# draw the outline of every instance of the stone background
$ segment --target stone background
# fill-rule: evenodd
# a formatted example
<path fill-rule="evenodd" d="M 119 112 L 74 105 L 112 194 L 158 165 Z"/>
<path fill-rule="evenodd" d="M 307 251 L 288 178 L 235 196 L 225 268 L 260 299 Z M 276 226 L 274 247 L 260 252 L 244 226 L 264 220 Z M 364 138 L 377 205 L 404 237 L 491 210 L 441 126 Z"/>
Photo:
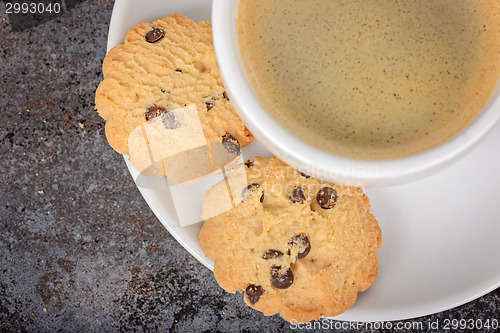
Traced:
<path fill-rule="evenodd" d="M 289 325 L 278 316 L 266 317 L 244 305 L 241 295 L 232 295 L 222 291 L 209 271 L 178 244 L 155 217 L 136 188 L 121 157 L 109 147 L 104 136 L 104 123 L 94 110 L 94 91 L 102 78 L 101 63 L 106 51 L 107 32 L 113 4 L 112 0 L 66 1 L 65 12 L 33 26 L 21 24 L 5 14 L 5 2 L 0 2 L 0 309 L 0 332 L 111 332 L 120 331 L 225 332 L 264 332 L 291 331 Z M 500 319 L 500 288 L 483 297 L 456 309 L 416 320 L 426 323 L 447 318 L 462 319 Z"/>

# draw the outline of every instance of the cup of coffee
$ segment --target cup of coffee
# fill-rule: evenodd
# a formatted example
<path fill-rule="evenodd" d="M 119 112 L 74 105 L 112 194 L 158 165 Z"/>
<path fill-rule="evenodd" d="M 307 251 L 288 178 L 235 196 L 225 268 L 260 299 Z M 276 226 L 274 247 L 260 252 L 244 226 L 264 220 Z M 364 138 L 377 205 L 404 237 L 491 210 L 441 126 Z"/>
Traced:
<path fill-rule="evenodd" d="M 388 185 L 412 181 L 443 169 L 464 154 L 488 132 L 500 118 L 500 2 L 492 0 L 438 0 L 427 2 L 334 1 L 290 0 L 277 1 L 255 0 L 214 0 L 212 11 L 214 44 L 221 73 L 230 97 L 248 128 L 276 156 L 304 172 L 334 182 L 353 185 Z"/>

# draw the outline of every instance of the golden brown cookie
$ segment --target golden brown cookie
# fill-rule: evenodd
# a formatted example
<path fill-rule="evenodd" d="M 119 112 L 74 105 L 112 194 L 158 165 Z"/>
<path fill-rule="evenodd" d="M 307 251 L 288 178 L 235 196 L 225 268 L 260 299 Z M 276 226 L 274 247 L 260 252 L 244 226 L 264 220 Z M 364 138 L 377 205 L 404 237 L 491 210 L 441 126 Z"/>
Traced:
<path fill-rule="evenodd" d="M 207 146 L 213 142 L 222 143 L 225 137 L 235 141 L 241 147 L 248 145 L 254 138 L 238 116 L 224 89 L 214 54 L 210 22 L 205 21 L 196 23 L 189 18 L 175 13 L 152 23 L 139 23 L 127 33 L 124 43 L 108 51 L 103 63 L 103 79 L 96 92 L 95 102 L 98 112 L 106 121 L 106 136 L 111 146 L 120 154 L 129 154 L 129 145 L 130 135 L 148 121 L 173 111 L 194 105 Z M 184 133 L 178 140 L 191 140 Z M 167 129 L 175 132 L 175 118 L 172 127 Z M 197 137 L 200 132 L 192 134 Z"/>
<path fill-rule="evenodd" d="M 258 158 L 236 167 L 235 176 L 215 185 L 206 194 L 204 205 L 205 222 L 200 233 L 200 243 L 205 254 L 215 262 L 214 274 L 221 287 L 229 292 L 245 292 L 244 299 L 249 306 L 268 315 L 279 313 L 287 321 L 305 322 L 318 319 L 322 316 L 336 316 L 354 304 L 358 293 L 372 285 L 378 273 L 377 252 L 381 244 L 381 230 L 375 218 L 370 212 L 369 200 L 361 189 L 327 183 L 304 174 L 287 165 L 275 157 L 268 159 Z"/>

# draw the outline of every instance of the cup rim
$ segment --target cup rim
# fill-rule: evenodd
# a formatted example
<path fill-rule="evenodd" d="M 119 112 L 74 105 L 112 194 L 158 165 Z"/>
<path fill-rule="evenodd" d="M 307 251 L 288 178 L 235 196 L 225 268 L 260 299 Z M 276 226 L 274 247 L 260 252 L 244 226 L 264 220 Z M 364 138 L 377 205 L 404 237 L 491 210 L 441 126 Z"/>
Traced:
<path fill-rule="evenodd" d="M 276 156 L 299 170 L 318 178 L 328 180 L 336 183 L 350 185 L 357 184 L 365 186 L 380 185 L 393 185 L 408 182 L 422 178 L 446 167 L 472 148 L 495 124 L 500 118 L 500 97 L 495 95 L 500 89 L 500 79 L 483 107 L 460 132 L 434 147 L 408 156 L 386 159 L 357 159 L 334 154 L 321 149 L 303 141 L 295 136 L 268 113 L 261 104 L 249 80 L 241 58 L 237 33 L 237 17 L 239 1 L 229 0 L 212 0 L 212 26 L 215 52 L 222 78 L 231 101 L 245 124 L 259 141 Z"/>

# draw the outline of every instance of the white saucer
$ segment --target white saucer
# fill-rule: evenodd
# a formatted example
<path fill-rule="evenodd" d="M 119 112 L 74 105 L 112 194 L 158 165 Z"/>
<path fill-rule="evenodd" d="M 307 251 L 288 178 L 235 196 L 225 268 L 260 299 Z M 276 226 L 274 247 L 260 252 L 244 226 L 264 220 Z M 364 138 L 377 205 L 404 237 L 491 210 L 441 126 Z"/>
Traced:
<path fill-rule="evenodd" d="M 423 316 L 455 307 L 479 297 L 499 287 L 500 279 L 500 158 L 497 145 L 500 141 L 500 123 L 470 153 L 451 167 L 425 179 L 413 183 L 391 187 L 370 188 L 366 190 L 372 204 L 372 211 L 380 222 L 384 243 L 379 252 L 379 275 L 374 285 L 368 290 L 360 294 L 355 305 L 334 319 L 358 321 L 376 321 L 399 320 Z M 177 213 L 198 206 L 205 190 L 221 177 L 210 177 L 190 187 L 190 194 L 194 189 L 196 194 L 183 198 L 176 195 L 175 205 L 164 181 L 160 182 L 141 178 L 125 158 L 126 163 L 144 198 L 160 221 L 185 249 L 211 270 L 213 262 L 205 257 L 197 239 L 202 222 L 181 228 Z M 163 0 L 116 0 L 112 16 L 108 40 L 108 49 L 121 43 L 127 31 L 137 23 L 155 20 L 172 13 L 178 13 L 190 16 L 194 20 L 210 20 L 210 0 L 167 1 Z M 256 141 L 242 151 L 245 159 L 254 156 L 270 156 L 268 152 Z"/>

